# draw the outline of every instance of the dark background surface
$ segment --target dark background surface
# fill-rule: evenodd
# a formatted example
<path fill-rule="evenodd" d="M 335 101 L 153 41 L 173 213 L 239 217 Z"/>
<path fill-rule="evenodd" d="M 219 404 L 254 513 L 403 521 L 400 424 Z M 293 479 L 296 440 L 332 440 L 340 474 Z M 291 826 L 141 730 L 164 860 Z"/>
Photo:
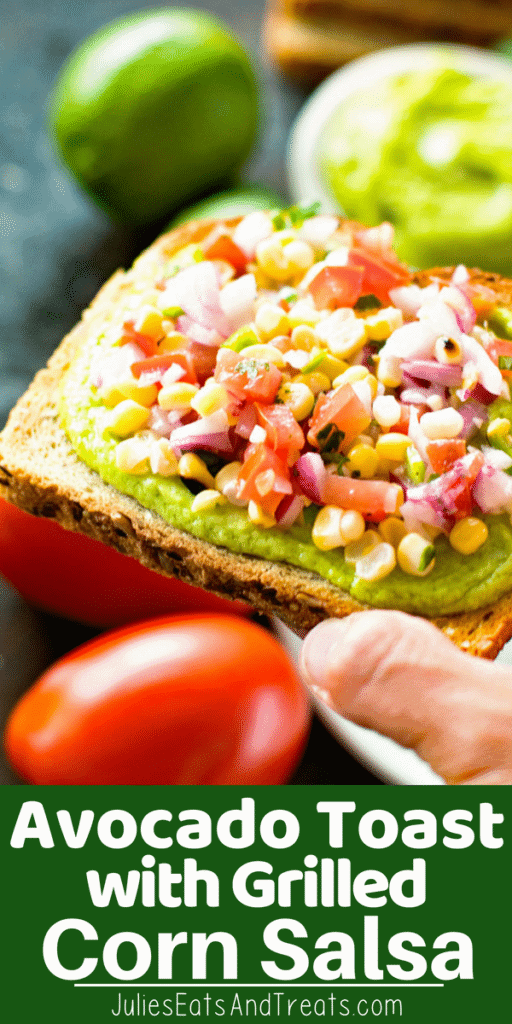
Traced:
<path fill-rule="evenodd" d="M 152 241 L 158 229 L 134 233 L 115 227 L 80 190 L 58 159 L 48 138 L 45 123 L 48 95 L 64 59 L 81 40 L 103 24 L 130 11 L 167 5 L 123 0 L 1 0 L 0 64 L 2 81 L 0 108 L 0 429 L 8 411 L 110 274 L 119 266 L 128 266 L 139 251 Z M 263 10 L 262 0 L 211 0 L 206 4 L 194 2 L 178 6 L 201 7 L 221 17 L 240 37 L 254 59 L 263 99 L 262 122 L 258 142 L 243 172 L 243 179 L 285 191 L 284 155 L 288 131 L 307 94 L 277 74 L 263 59 L 260 47 L 260 29 Z M 0 688 L 3 718 L 30 683 L 57 657 L 94 635 L 94 630 L 32 610 L 0 577 Z M 378 781 L 339 747 L 319 722 L 315 721 L 306 753 L 293 781 L 306 784 L 366 784 Z M 4 762 L 0 771 L 0 782 L 9 785 L 17 781 Z"/>

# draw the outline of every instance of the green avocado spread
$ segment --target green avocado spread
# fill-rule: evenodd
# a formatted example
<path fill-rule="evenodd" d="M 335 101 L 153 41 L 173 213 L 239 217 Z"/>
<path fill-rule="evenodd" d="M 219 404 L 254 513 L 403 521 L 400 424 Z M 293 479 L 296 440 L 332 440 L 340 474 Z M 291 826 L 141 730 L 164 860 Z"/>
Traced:
<path fill-rule="evenodd" d="M 193 495 L 179 477 L 127 474 L 117 468 L 115 458 L 116 441 L 106 429 L 108 413 L 89 382 L 89 371 L 96 344 L 100 341 L 84 347 L 66 376 L 62 389 L 61 418 L 76 454 L 104 480 L 122 492 L 138 500 L 142 506 L 162 516 L 167 522 L 197 537 L 236 552 L 254 555 L 277 562 L 284 562 L 318 574 L 359 601 L 376 607 L 391 608 L 432 616 L 475 610 L 493 602 L 510 589 L 512 576 L 512 529 L 509 516 L 484 516 L 490 536 L 474 555 L 462 556 L 453 549 L 444 535 L 435 539 L 436 563 L 428 578 L 412 577 L 395 568 L 384 580 L 370 583 L 354 578 L 353 566 L 346 564 L 342 548 L 322 553 L 311 541 L 311 526 L 318 508 L 314 505 L 305 509 L 304 525 L 296 525 L 285 531 L 278 528 L 263 529 L 253 526 L 243 508 L 225 505 L 195 514 L 191 511 Z"/>
<path fill-rule="evenodd" d="M 432 71 L 407 73 L 383 80 L 379 86 L 359 90 L 343 102 L 327 125 L 321 141 L 319 158 L 330 186 L 346 215 L 371 226 L 389 220 L 396 228 L 395 248 L 401 259 L 413 266 L 424 267 L 462 263 L 510 275 L 512 271 L 512 86 L 503 81 L 472 77 L 443 67 Z"/>

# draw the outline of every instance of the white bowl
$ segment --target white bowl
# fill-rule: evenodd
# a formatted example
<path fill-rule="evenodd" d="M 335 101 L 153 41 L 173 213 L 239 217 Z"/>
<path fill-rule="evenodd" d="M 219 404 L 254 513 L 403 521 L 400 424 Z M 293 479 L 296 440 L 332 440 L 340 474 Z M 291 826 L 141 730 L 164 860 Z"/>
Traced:
<path fill-rule="evenodd" d="M 357 90 L 378 84 L 385 78 L 412 71 L 426 71 L 438 67 L 450 67 L 470 75 L 500 79 L 512 85 L 512 62 L 506 57 L 480 49 L 453 44 L 420 43 L 381 50 L 350 63 L 328 77 L 315 91 L 302 109 L 292 128 L 288 143 L 287 162 L 288 184 L 293 202 L 321 200 L 323 212 L 335 213 L 340 211 L 339 204 L 321 174 L 317 159 L 318 145 L 326 124 L 345 99 Z"/>

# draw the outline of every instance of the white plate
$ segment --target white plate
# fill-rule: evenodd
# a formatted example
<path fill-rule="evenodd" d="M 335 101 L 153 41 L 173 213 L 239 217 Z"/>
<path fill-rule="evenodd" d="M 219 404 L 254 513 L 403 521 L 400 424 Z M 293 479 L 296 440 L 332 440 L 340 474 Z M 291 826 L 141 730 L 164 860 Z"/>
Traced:
<path fill-rule="evenodd" d="M 389 784 L 400 785 L 444 785 L 443 780 L 415 753 L 402 747 L 388 738 L 349 722 L 334 712 L 312 695 L 315 709 L 326 726 L 341 744 L 345 747 L 369 770 Z M 293 659 L 297 663 L 302 641 L 299 637 L 278 620 L 274 618 L 274 625 L 280 639 Z M 496 660 L 501 664 L 512 665 L 512 640 L 503 649 Z"/>
<path fill-rule="evenodd" d="M 358 89 L 378 84 L 383 78 L 411 71 L 425 71 L 439 66 L 450 67 L 469 74 L 512 82 L 512 62 L 506 57 L 475 48 L 458 45 L 442 45 L 434 43 L 421 43 L 381 50 L 350 63 L 331 75 L 312 95 L 301 111 L 292 128 L 288 145 L 287 165 L 289 188 L 293 202 L 321 200 L 323 212 L 339 212 L 339 205 L 321 176 L 316 156 L 320 137 L 327 122 L 346 98 Z"/>

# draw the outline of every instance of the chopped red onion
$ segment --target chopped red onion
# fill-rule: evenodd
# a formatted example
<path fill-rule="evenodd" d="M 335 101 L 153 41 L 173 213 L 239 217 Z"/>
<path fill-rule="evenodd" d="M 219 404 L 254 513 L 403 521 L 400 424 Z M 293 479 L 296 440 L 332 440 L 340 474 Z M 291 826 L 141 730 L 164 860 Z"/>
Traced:
<path fill-rule="evenodd" d="M 410 378 L 415 384 L 420 381 L 427 381 L 431 383 L 445 387 L 455 387 L 461 384 L 462 380 L 462 369 L 460 365 L 454 364 L 447 364 L 441 363 L 435 360 L 413 360 L 402 363 L 402 367 L 403 379 L 408 383 Z"/>
<path fill-rule="evenodd" d="M 302 492 L 313 501 L 317 503 L 323 503 L 322 495 L 323 493 L 326 475 L 326 468 L 319 453 L 310 452 L 301 456 L 295 465 L 298 475 L 299 482 Z"/>
<path fill-rule="evenodd" d="M 394 356 L 404 360 L 419 359 L 427 359 L 431 356 L 436 341 L 442 332 L 427 321 L 414 321 L 404 325 L 393 332 L 387 340 L 380 353 L 381 359 L 390 356 Z"/>
<path fill-rule="evenodd" d="M 220 293 L 220 305 L 228 320 L 233 331 L 253 320 L 254 316 L 254 306 L 257 294 L 256 282 L 253 274 L 245 274 L 237 279 L 229 282 L 222 289 Z"/>
<path fill-rule="evenodd" d="M 415 316 L 420 308 L 427 300 L 437 296 L 439 289 L 438 284 L 431 284 L 425 288 L 421 288 L 415 284 L 393 288 L 389 293 L 390 299 L 397 308 L 401 310 L 403 314 L 410 317 Z"/>
<path fill-rule="evenodd" d="M 189 318 L 193 321 L 210 331 L 216 331 L 225 338 L 230 334 L 230 324 L 221 307 L 219 298 L 220 292 L 217 274 L 215 266 L 212 261 L 201 261 L 181 271 L 168 281 L 164 294 L 166 304 L 180 307 Z"/>
<path fill-rule="evenodd" d="M 464 365 L 473 364 L 475 368 L 479 381 L 483 388 L 492 396 L 491 402 L 501 393 L 503 379 L 499 369 L 479 342 L 466 334 L 462 334 L 461 343 L 464 356 Z M 476 400 L 483 401 L 480 395 Z"/>
<path fill-rule="evenodd" d="M 164 437 L 169 438 L 173 429 L 181 423 L 181 418 L 178 411 L 167 412 L 157 405 L 153 405 L 150 410 L 150 415 L 148 424 L 149 428 L 159 435 Z"/>
<path fill-rule="evenodd" d="M 458 410 L 464 421 L 464 425 L 458 436 L 462 439 L 467 440 L 477 431 L 488 418 L 488 412 L 484 405 L 475 401 L 463 401 Z"/>
<path fill-rule="evenodd" d="M 259 211 L 249 214 L 242 219 L 235 229 L 233 235 L 233 240 L 251 261 L 254 257 L 256 249 L 259 242 L 267 238 L 272 234 L 274 229 L 272 222 L 266 213 Z"/>
<path fill-rule="evenodd" d="M 303 496 L 292 493 L 284 497 L 277 509 L 275 514 L 276 520 L 281 528 L 287 528 L 292 526 L 302 511 L 304 507 L 305 500 Z"/>
<path fill-rule="evenodd" d="M 501 469 L 497 469 L 487 463 L 482 468 L 473 487 L 473 498 L 483 513 L 512 512 L 512 477 Z"/>
<path fill-rule="evenodd" d="M 290 349 L 285 353 L 283 354 L 287 364 L 296 369 L 302 369 L 311 359 L 310 353 L 304 351 L 299 349 Z"/>
<path fill-rule="evenodd" d="M 175 452 L 201 449 L 221 454 L 231 455 L 233 451 L 233 445 L 228 433 L 229 429 L 227 413 L 222 409 L 208 416 L 192 422 L 173 430 L 170 439 Z"/>
<path fill-rule="evenodd" d="M 476 322 L 476 312 L 467 294 L 462 288 L 456 284 L 442 289 L 439 296 L 454 312 L 460 330 L 467 334 L 471 332 Z"/>
<path fill-rule="evenodd" d="M 176 324 L 177 330 L 191 340 L 207 347 L 219 348 L 226 336 L 221 334 L 215 329 L 205 327 L 187 315 L 183 315 L 177 319 Z"/>

